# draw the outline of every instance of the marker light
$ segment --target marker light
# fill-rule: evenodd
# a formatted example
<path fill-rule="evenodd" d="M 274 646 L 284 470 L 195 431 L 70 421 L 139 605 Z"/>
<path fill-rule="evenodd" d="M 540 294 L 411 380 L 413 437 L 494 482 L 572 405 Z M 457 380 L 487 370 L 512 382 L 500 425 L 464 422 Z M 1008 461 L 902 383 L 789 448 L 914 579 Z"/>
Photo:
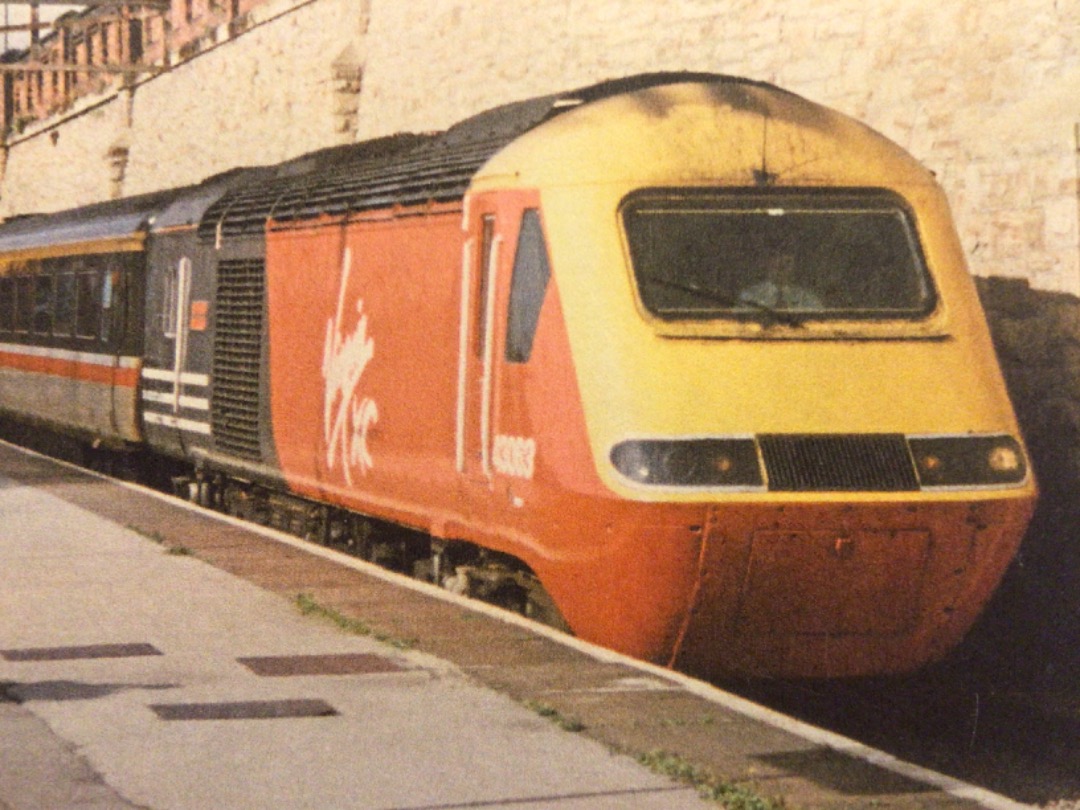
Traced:
<path fill-rule="evenodd" d="M 1007 474 L 1014 473 L 1021 468 L 1022 462 L 1018 452 L 1013 447 L 998 446 L 991 451 L 988 459 L 988 463 L 991 469 L 1000 474 Z"/>
<path fill-rule="evenodd" d="M 656 486 L 695 487 L 722 487 L 738 489 L 759 489 L 765 485 L 754 440 L 749 438 L 672 439 L 632 440 L 621 442 L 612 449 L 610 456 L 612 463 L 621 474 L 637 483 Z"/>
<path fill-rule="evenodd" d="M 1017 440 L 1007 435 L 978 436 L 909 437 L 909 445 L 922 488 L 974 486 L 1004 486 L 1022 483 L 1027 475 L 1027 466 L 1023 452 Z"/>

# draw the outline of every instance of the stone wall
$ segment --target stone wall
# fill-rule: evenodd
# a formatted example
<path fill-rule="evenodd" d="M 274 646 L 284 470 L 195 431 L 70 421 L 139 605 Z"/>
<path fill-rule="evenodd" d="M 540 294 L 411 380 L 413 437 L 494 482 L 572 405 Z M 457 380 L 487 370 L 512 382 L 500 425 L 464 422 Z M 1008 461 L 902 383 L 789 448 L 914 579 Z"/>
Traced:
<path fill-rule="evenodd" d="M 236 166 L 273 163 L 326 146 L 355 140 L 359 66 L 368 20 L 369 3 L 352 0 L 270 0 L 253 9 L 240 24 L 222 25 L 183 49 L 190 56 L 159 76 L 130 84 L 118 83 L 100 96 L 81 99 L 61 117 L 34 125 L 9 140 L 0 191 L 0 216 L 61 209 L 90 202 L 188 184 Z"/>
<path fill-rule="evenodd" d="M 340 64 L 358 60 L 355 54 L 367 27 L 367 3 L 354 0 L 320 0 L 304 3 L 282 15 L 254 25 L 241 36 L 223 46 L 211 48 L 162 77 L 139 88 L 135 96 L 131 134 L 132 149 L 126 193 L 134 193 L 193 182 L 235 166 L 278 162 L 318 148 L 356 139 L 353 132 L 341 130 L 336 78 Z M 273 3 L 262 8 L 273 12 Z"/>
<path fill-rule="evenodd" d="M 56 210 L 110 198 L 113 191 L 113 166 L 108 156 L 116 145 L 126 145 L 129 96 L 114 95 L 104 103 L 84 98 L 74 108 L 79 112 L 62 126 L 26 139 L 8 151 L 0 191 L 0 215 Z"/>

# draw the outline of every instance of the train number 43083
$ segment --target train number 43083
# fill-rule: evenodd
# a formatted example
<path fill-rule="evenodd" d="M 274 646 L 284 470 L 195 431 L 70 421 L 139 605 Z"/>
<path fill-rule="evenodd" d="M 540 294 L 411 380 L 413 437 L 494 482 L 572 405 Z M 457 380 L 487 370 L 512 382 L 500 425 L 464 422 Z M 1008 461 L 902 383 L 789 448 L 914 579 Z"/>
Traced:
<path fill-rule="evenodd" d="M 498 473 L 508 476 L 532 480 L 535 468 L 536 444 L 535 439 L 497 434 L 494 438 L 493 457 L 493 466 Z"/>

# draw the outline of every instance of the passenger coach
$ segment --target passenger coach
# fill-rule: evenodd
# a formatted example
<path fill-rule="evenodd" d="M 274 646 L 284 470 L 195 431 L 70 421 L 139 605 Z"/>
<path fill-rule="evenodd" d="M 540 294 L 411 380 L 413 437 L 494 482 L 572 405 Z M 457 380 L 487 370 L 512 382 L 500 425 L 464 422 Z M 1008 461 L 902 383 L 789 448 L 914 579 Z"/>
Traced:
<path fill-rule="evenodd" d="M 9 221 L 0 230 L 0 404 L 4 412 L 75 432 L 84 438 L 120 444 L 139 442 L 138 383 L 141 364 L 146 267 L 143 259 L 145 219 L 170 195 L 158 194 L 51 215 L 33 216 Z"/>

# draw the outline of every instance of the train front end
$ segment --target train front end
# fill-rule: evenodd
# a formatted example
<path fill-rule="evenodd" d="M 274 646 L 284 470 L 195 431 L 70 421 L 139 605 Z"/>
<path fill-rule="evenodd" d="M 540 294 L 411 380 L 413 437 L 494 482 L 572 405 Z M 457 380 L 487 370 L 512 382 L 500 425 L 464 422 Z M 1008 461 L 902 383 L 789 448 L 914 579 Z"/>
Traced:
<path fill-rule="evenodd" d="M 728 80 L 673 83 L 606 98 L 564 113 L 506 148 L 484 171 L 490 182 L 537 188 L 581 406 L 583 428 L 601 489 L 589 535 L 566 540 L 591 567 L 589 593 L 551 589 L 577 633 L 699 674 L 780 677 L 842 677 L 912 670 L 944 655 L 971 627 L 1015 554 L 1034 508 L 1035 482 L 944 196 L 930 173 L 889 140 L 844 116 L 767 85 Z M 643 603 L 671 611 L 651 648 L 642 647 L 632 638 Z M 652 598 L 655 593 L 686 594 L 677 602 Z"/>

